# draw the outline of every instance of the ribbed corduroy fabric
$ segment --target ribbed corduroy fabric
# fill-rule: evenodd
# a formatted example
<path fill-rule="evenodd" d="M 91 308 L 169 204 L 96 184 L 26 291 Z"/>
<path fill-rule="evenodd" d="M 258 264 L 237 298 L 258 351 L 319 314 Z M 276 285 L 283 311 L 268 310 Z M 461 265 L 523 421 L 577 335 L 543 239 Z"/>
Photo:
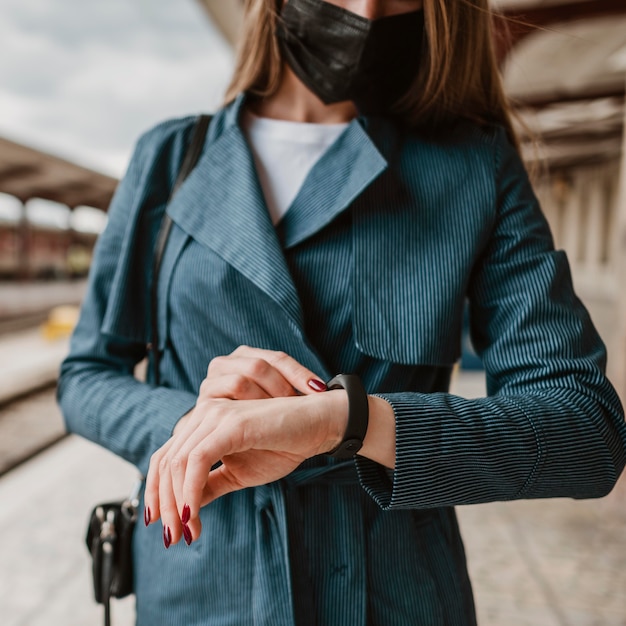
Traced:
<path fill-rule="evenodd" d="M 285 351 L 324 378 L 341 371 L 358 373 L 370 393 L 380 394 L 392 404 L 397 418 L 397 469 L 392 473 L 365 459 L 342 465 L 325 458 L 312 459 L 284 481 L 226 496 L 202 510 L 203 534 L 197 543 L 163 549 L 158 525 L 136 529 L 135 546 L 138 625 L 308 625 L 337 626 L 474 625 L 473 600 L 453 505 L 527 497 L 596 497 L 608 492 L 625 464 L 626 431 L 618 399 L 603 375 L 605 349 L 573 291 L 565 256 L 556 251 L 520 162 L 501 130 L 485 131 L 462 125 L 438 142 L 398 132 L 390 122 L 375 118 L 355 120 L 314 167 L 288 212 L 275 230 L 267 214 L 250 153 L 237 122 L 243 96 L 213 118 L 202 159 L 167 209 L 174 223 L 158 283 L 162 387 L 155 389 L 132 378 L 133 365 L 144 355 L 149 332 L 147 298 L 153 240 L 193 122 L 191 118 L 166 122 L 143 136 L 112 203 L 108 226 L 98 242 L 87 295 L 60 378 L 59 398 L 69 429 L 101 444 L 145 470 L 152 452 L 167 440 L 177 419 L 192 407 L 209 361 L 244 344 Z M 450 369 L 459 354 L 462 312 L 466 298 L 470 303 L 473 337 L 486 366 L 490 398 L 467 400 L 447 394 Z"/>

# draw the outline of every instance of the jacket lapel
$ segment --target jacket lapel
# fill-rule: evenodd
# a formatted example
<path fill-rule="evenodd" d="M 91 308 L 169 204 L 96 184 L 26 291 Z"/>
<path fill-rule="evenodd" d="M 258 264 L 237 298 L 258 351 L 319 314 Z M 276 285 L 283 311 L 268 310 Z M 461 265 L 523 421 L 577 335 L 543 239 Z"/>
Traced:
<path fill-rule="evenodd" d="M 303 322 L 297 293 L 284 258 L 280 244 L 268 213 L 247 143 L 235 120 L 241 102 L 226 110 L 226 121 L 216 119 L 219 137 L 213 133 L 209 136 L 207 145 L 195 169 L 179 190 L 167 209 L 168 214 L 181 228 L 197 241 L 212 250 L 281 306 L 299 327 Z"/>
<path fill-rule="evenodd" d="M 276 302 L 303 336 L 303 319 L 300 302 L 283 253 L 283 245 L 294 245 L 319 231 L 352 203 L 387 167 L 385 159 L 363 128 L 364 120 L 354 120 L 336 143 L 312 170 L 291 208 L 282 242 L 270 219 L 249 148 L 238 124 L 238 117 L 245 96 L 240 96 L 232 105 L 218 112 L 212 120 L 203 153 L 194 169 L 167 207 L 167 212 L 183 232 L 176 242 L 170 240 L 165 257 L 172 261 L 161 269 L 160 282 L 168 286 L 171 272 L 185 240 L 183 233 L 210 249 Z M 102 329 L 106 333 L 139 342 L 149 341 L 146 317 L 148 306 L 145 296 L 150 279 L 150 259 L 164 204 L 147 198 L 152 186 L 149 180 L 143 180 L 144 191 L 129 209 L 129 219 Z M 152 159 L 161 158 L 171 161 L 172 183 L 185 152 L 183 143 L 177 151 L 154 143 Z M 155 166 L 151 160 L 144 168 L 149 174 Z M 163 148 L 173 153 L 160 157 Z"/>
<path fill-rule="evenodd" d="M 360 120 L 355 119 L 322 157 L 313 167 L 277 230 L 284 246 L 288 248 L 296 245 L 322 229 L 353 203 L 356 198 L 387 168 L 387 161 L 379 151 L 364 129 Z"/>
<path fill-rule="evenodd" d="M 354 120 L 338 140 L 312 169 L 288 213 L 289 217 L 277 232 L 270 219 L 250 150 L 238 122 L 239 114 L 245 97 L 240 96 L 232 105 L 219 113 L 213 121 L 204 151 L 196 167 L 168 206 L 167 212 L 176 223 L 194 239 L 212 250 L 280 305 L 298 326 L 302 329 L 303 317 L 297 292 L 283 254 L 283 246 L 291 246 L 313 235 L 349 206 L 360 193 L 387 168 L 387 162 L 363 128 L 362 120 Z"/>

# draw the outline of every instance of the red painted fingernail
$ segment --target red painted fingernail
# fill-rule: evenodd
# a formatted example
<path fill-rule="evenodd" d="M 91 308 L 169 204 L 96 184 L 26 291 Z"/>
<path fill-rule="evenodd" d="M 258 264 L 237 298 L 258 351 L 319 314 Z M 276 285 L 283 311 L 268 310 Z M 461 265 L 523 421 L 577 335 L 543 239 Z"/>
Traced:
<path fill-rule="evenodd" d="M 170 547 L 172 539 L 171 535 L 171 531 L 169 527 L 170 526 L 164 526 L 163 531 L 163 540 L 165 548 L 167 549 Z"/>
<path fill-rule="evenodd" d="M 192 541 L 192 535 L 190 530 L 187 524 L 183 524 L 182 529 L 183 527 L 183 533 L 184 539 L 187 545 L 191 545 Z"/>
<path fill-rule="evenodd" d="M 144 522 L 146 527 L 150 524 L 151 518 L 151 512 L 149 507 L 144 507 Z"/>
<path fill-rule="evenodd" d="M 190 513 L 190 508 L 186 503 L 183 507 L 181 519 L 182 524 L 185 525 L 189 522 L 191 511 Z"/>
<path fill-rule="evenodd" d="M 310 379 L 307 384 L 311 388 L 315 391 L 319 392 L 326 391 L 327 387 L 325 383 L 319 380 L 315 379 Z"/>

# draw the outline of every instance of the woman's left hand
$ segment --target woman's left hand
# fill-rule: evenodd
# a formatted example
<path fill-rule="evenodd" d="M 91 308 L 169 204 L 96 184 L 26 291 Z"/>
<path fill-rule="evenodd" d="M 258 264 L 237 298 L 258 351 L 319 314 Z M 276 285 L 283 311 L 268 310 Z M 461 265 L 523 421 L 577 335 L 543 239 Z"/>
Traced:
<path fill-rule="evenodd" d="M 199 517 L 200 508 L 227 493 L 248 487 L 270 483 L 287 475 L 306 459 L 334 448 L 341 440 L 346 427 L 348 407 L 347 396 L 342 389 L 331 392 L 311 395 L 249 400 L 234 400 L 199 396 L 197 404 L 184 427 L 165 446 L 164 454 L 153 454 L 146 482 L 145 503 L 148 521 L 162 520 L 166 547 L 184 537 L 188 544 L 202 532 Z M 219 461 L 223 462 L 217 469 L 210 469 Z"/>

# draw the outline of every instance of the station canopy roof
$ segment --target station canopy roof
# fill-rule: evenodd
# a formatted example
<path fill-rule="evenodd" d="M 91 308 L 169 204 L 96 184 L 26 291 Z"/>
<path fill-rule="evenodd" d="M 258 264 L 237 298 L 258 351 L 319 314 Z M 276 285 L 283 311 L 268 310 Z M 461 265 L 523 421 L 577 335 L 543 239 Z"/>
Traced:
<path fill-rule="evenodd" d="M 500 0 L 494 5 L 512 19 L 509 25 L 514 43 L 507 51 L 502 67 L 506 91 L 517 105 L 523 121 L 540 137 L 542 146 L 538 154 L 554 168 L 583 164 L 591 164 L 618 159 L 621 152 L 624 115 L 624 97 L 626 85 L 626 0 L 557 0 L 540 2 L 533 0 Z M 535 29 L 516 26 L 515 21 L 534 23 Z M 528 142 L 527 155 L 531 161 L 534 150 Z"/>
<path fill-rule="evenodd" d="M 87 205 L 105 210 L 109 203 L 117 183 L 116 179 L 80 166 L 60 158 L 0 137 L 0 192 L 9 194 L 24 202 L 32 198 L 40 198 L 61 203 L 71 208 L 81 205 Z"/>

